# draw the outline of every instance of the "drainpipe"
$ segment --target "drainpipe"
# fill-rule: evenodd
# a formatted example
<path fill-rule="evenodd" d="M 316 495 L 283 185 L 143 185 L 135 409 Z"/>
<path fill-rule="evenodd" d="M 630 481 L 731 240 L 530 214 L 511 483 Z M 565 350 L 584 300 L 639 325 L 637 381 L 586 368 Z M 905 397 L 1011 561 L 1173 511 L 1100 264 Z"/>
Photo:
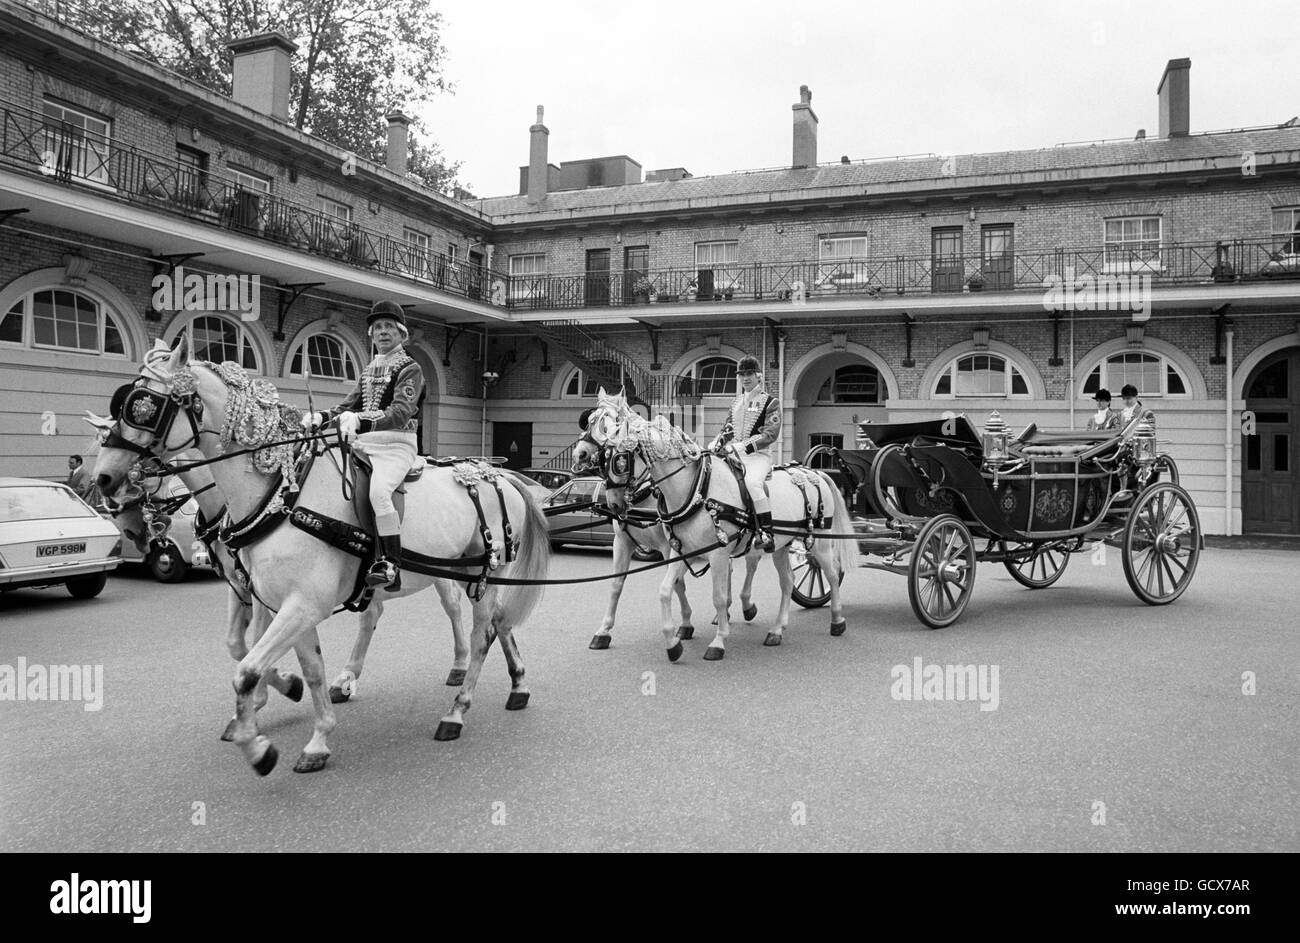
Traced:
<path fill-rule="evenodd" d="M 481 390 L 482 394 L 481 415 L 480 456 L 486 456 L 487 396 L 488 391 L 487 364 L 486 356 L 487 350 L 487 329 L 485 325 L 481 339 L 481 345 L 480 362 L 485 370 L 481 376 Z"/>
<path fill-rule="evenodd" d="M 778 465 L 783 462 L 784 444 L 786 436 L 785 419 L 785 401 L 784 392 L 785 370 L 785 351 L 786 339 L 784 329 L 778 332 L 778 401 L 782 416 L 782 434 L 778 441 L 777 457 L 776 461 Z"/>
<path fill-rule="evenodd" d="M 1234 443 L 1233 400 L 1233 329 L 1229 321 L 1225 327 L 1226 340 L 1225 371 L 1225 465 L 1224 508 L 1225 512 L 1224 531 L 1225 536 L 1232 536 L 1231 516 L 1232 494 L 1232 474 Z"/>
<path fill-rule="evenodd" d="M 1069 405 L 1069 427 L 1072 432 L 1076 429 L 1075 419 L 1076 391 L 1076 385 L 1074 343 L 1074 311 L 1072 306 L 1070 313 L 1069 338 L 1069 347 L 1068 351 L 1069 365 L 1068 381 L 1069 385 L 1068 401 Z"/>

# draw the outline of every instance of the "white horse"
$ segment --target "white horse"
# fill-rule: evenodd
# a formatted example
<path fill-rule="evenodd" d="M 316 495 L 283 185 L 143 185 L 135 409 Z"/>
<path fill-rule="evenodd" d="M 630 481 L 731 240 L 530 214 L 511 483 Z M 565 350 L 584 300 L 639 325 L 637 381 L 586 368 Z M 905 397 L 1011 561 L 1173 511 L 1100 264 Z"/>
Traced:
<path fill-rule="evenodd" d="M 477 581 L 505 552 L 503 510 L 518 537 L 514 558 L 497 569 L 496 576 L 531 581 L 544 579 L 549 565 L 549 545 L 544 517 L 525 486 L 515 476 L 477 468 L 433 467 L 408 488 L 402 538 L 404 547 L 430 558 L 477 562 L 473 565 L 446 565 L 482 590 L 474 600 L 470 662 L 465 681 L 434 735 L 437 740 L 459 737 L 486 654 L 499 634 L 513 685 L 506 709 L 523 709 L 529 700 L 524 668 L 513 633 L 540 600 L 541 586 L 532 584 L 504 586 Z M 329 755 L 327 737 L 337 723 L 324 686 L 316 627 L 351 596 L 361 560 L 284 521 L 244 549 L 256 596 L 275 613 L 266 630 L 240 662 L 234 681 L 237 723 L 232 737 L 256 772 L 264 776 L 273 769 L 279 754 L 268 738 L 257 731 L 254 696 L 258 683 L 291 647 L 302 658 L 316 713 L 315 731 L 297 764 L 305 771 L 322 768 Z M 135 450 L 166 459 L 194 446 L 209 460 L 221 457 L 229 440 L 262 445 L 289 427 L 271 424 L 279 411 L 260 397 L 265 391 L 250 383 L 238 366 L 191 362 L 183 338 L 166 362 L 146 363 L 134 397 L 178 405 L 166 427 L 153 434 L 118 421 L 115 433 Z M 234 522 L 278 514 L 274 479 L 256 465 L 253 457 L 218 461 L 210 467 Z M 297 497 L 296 513 L 306 509 L 355 527 L 359 523 L 334 461 L 319 458 Z M 129 449 L 112 447 L 111 440 L 100 452 L 93 475 L 105 493 L 116 493 L 136 456 Z M 432 586 L 435 578 L 407 568 L 399 596 L 409 595 Z M 482 511 L 476 511 L 465 484 L 478 474 Z M 189 416 L 191 435 L 174 420 L 181 414 Z M 484 546 L 479 513 L 494 546 Z M 503 484 L 499 499 L 488 477 Z"/>
<path fill-rule="evenodd" d="M 637 546 L 657 552 L 666 560 L 675 555 L 671 547 L 667 530 L 657 522 L 654 499 L 647 492 L 639 491 L 633 495 L 627 495 L 630 483 L 626 476 L 605 467 L 602 472 L 605 482 L 604 499 L 608 507 L 621 518 L 631 515 L 648 518 L 655 514 L 656 522 L 640 525 L 617 519 L 614 524 L 613 563 L 615 573 L 625 574 L 613 577 L 606 614 L 588 646 L 594 650 L 609 649 L 622 592 L 627 579 L 626 572 L 633 564 L 633 554 Z M 752 599 L 753 581 L 762 553 L 756 550 L 746 555 L 746 573 L 741 592 L 742 614 L 747 623 L 755 618 L 758 610 Z M 693 611 L 687 597 L 684 569 L 673 588 L 680 605 L 681 617 L 676 636 L 683 641 L 694 638 Z M 574 448 L 574 470 L 586 470 L 606 464 L 600 462 L 601 449 L 584 436 Z"/>
<path fill-rule="evenodd" d="M 248 631 L 252 625 L 254 644 L 270 622 L 271 614 L 252 597 L 242 580 L 231 551 L 222 541 L 214 539 L 207 541 L 216 566 L 228 584 L 226 646 L 232 658 L 238 663 L 248 654 Z M 210 526 L 219 523 L 227 508 L 208 466 L 185 467 L 204 460 L 200 452 L 188 449 L 174 456 L 181 469 L 177 475 L 196 503 L 201 521 Z M 367 609 L 359 614 L 358 635 L 348 664 L 328 690 L 332 704 L 347 701 L 355 690 L 371 640 L 382 613 L 385 590 L 379 590 Z M 152 537 L 144 512 L 148 492 L 126 485 L 123 494 L 108 500 L 120 531 L 144 553 Z M 451 624 L 454 643 L 454 663 L 445 683 L 458 687 L 463 681 L 470 651 L 464 633 L 458 588 L 449 580 L 435 580 L 434 587 Z M 257 711 L 266 705 L 268 685 L 296 703 L 303 698 L 303 678 L 271 668 L 254 696 Z M 105 433 L 111 429 L 114 420 L 92 415 L 87 421 Z M 237 721 L 232 719 L 221 736 L 222 741 L 231 741 Z"/>
<path fill-rule="evenodd" d="M 683 553 L 702 551 L 716 543 L 724 543 L 703 555 L 713 570 L 713 599 L 717 615 L 717 631 L 704 655 L 705 660 L 722 659 L 730 629 L 727 609 L 730 600 L 731 556 L 736 540 L 745 540 L 740 526 L 727 519 L 744 507 L 736 477 L 721 458 L 704 453 L 694 441 L 661 418 L 649 422 L 628 409 L 624 396 L 611 397 L 599 390 L 597 406 L 588 419 L 587 435 L 597 447 L 610 449 L 613 456 L 629 455 L 629 473 L 635 481 L 643 477 L 654 483 L 660 493 L 657 510 L 679 540 Z M 840 491 L 824 473 L 809 469 L 775 471 L 769 487 L 773 516 L 783 530 L 796 529 L 794 522 L 807 522 L 796 527 L 811 532 L 809 551 L 826 574 L 843 573 L 858 566 L 856 539 L 829 539 L 815 535 L 853 533 L 848 511 Z M 780 645 L 788 622 L 793 578 L 788 550 L 792 541 L 801 537 L 779 532 L 773 557 L 781 587 L 781 602 L 775 625 L 763 643 L 768 646 Z M 669 565 L 660 592 L 663 634 L 669 659 L 676 662 L 684 650 L 675 633 L 670 606 L 672 587 L 686 569 L 684 561 Z M 831 635 L 840 635 L 846 630 L 838 579 L 831 578 Z M 808 521 L 807 505 L 823 509 L 824 520 Z"/>

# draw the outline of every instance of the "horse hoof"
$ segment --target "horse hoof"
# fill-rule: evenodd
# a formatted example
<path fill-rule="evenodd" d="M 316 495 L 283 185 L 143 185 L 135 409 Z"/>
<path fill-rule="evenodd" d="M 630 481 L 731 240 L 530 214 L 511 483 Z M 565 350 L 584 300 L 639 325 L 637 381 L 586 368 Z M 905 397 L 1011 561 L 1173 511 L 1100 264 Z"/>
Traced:
<path fill-rule="evenodd" d="M 506 710 L 512 711 L 521 710 L 527 707 L 530 695 L 529 692 L 511 692 L 506 703 Z"/>
<path fill-rule="evenodd" d="M 237 718 L 232 718 L 223 731 L 220 737 L 221 742 L 233 742 L 235 729 L 236 729 L 238 722 Z"/>
<path fill-rule="evenodd" d="M 304 684 L 302 678 L 294 675 L 288 689 L 284 695 L 291 701 L 296 703 L 301 701 L 304 693 Z"/>
<path fill-rule="evenodd" d="M 691 640 L 694 636 L 694 629 L 692 625 L 687 624 L 679 627 L 677 637 L 681 640 Z"/>
<path fill-rule="evenodd" d="M 331 703 L 337 704 L 347 702 L 350 698 L 350 693 L 338 686 L 331 686 L 329 690 L 329 696 Z"/>
<path fill-rule="evenodd" d="M 679 639 L 671 648 L 667 649 L 667 655 L 670 661 L 675 663 L 683 654 L 684 648 Z"/>
<path fill-rule="evenodd" d="M 847 628 L 847 620 L 841 620 L 837 622 L 832 622 L 830 626 L 830 634 L 837 637 L 843 635 Z"/>
<path fill-rule="evenodd" d="M 433 738 L 437 741 L 449 741 L 458 739 L 460 735 L 463 724 L 457 722 L 444 720 L 440 722 Z"/>
<path fill-rule="evenodd" d="M 703 656 L 704 660 L 715 661 L 722 660 L 725 654 L 724 648 L 710 646 L 706 650 Z"/>
<path fill-rule="evenodd" d="M 594 650 L 607 650 L 610 646 L 611 637 L 606 634 L 595 634 L 589 645 L 589 649 Z"/>
<path fill-rule="evenodd" d="M 774 647 L 782 645 L 782 635 L 775 633 L 769 632 L 764 641 L 763 645 L 767 647 Z"/>
<path fill-rule="evenodd" d="M 460 668 L 454 668 L 450 670 L 445 683 L 448 686 L 460 686 L 464 683 L 466 675 L 466 669 Z"/>
<path fill-rule="evenodd" d="M 325 768 L 330 754 L 326 753 L 309 753 L 303 752 L 293 767 L 294 772 L 299 773 L 310 773 L 319 771 Z"/>
<path fill-rule="evenodd" d="M 743 609 L 742 613 L 744 620 L 748 622 L 753 620 L 756 616 L 758 611 L 758 606 L 755 604 Z"/>
<path fill-rule="evenodd" d="M 273 770 L 278 760 L 278 750 L 274 745 L 270 745 L 259 761 L 253 764 L 254 771 L 260 776 L 266 776 Z"/>

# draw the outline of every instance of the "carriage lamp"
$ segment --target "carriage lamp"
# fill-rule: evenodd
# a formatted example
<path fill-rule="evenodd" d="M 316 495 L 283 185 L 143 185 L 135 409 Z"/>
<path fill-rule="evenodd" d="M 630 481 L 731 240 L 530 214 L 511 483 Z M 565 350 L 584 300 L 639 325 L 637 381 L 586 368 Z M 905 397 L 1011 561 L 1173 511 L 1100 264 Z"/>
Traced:
<path fill-rule="evenodd" d="M 1139 464 L 1148 465 L 1156 461 L 1157 453 L 1157 442 L 1154 427 L 1149 419 L 1145 418 L 1139 422 L 1133 441 L 1133 452 L 1134 458 Z"/>
<path fill-rule="evenodd" d="M 988 417 L 982 431 L 983 458 L 986 466 L 996 466 L 1001 464 L 1009 457 L 1008 446 L 1008 428 L 1006 423 L 995 409 Z"/>

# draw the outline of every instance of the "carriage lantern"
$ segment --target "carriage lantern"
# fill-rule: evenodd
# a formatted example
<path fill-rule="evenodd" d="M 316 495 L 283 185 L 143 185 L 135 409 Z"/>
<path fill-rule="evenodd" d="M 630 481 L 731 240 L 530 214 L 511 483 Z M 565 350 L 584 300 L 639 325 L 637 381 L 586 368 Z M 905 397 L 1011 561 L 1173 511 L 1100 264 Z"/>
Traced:
<path fill-rule="evenodd" d="M 1133 441 L 1133 452 L 1134 458 L 1139 464 L 1146 465 L 1155 462 L 1157 455 L 1157 442 L 1154 427 L 1149 418 L 1143 418 L 1139 423 Z"/>
<path fill-rule="evenodd" d="M 1006 423 L 995 409 L 986 420 L 982 434 L 983 456 L 985 464 L 989 466 L 997 466 L 1001 464 L 1009 457 L 1008 448 L 1008 431 Z"/>

